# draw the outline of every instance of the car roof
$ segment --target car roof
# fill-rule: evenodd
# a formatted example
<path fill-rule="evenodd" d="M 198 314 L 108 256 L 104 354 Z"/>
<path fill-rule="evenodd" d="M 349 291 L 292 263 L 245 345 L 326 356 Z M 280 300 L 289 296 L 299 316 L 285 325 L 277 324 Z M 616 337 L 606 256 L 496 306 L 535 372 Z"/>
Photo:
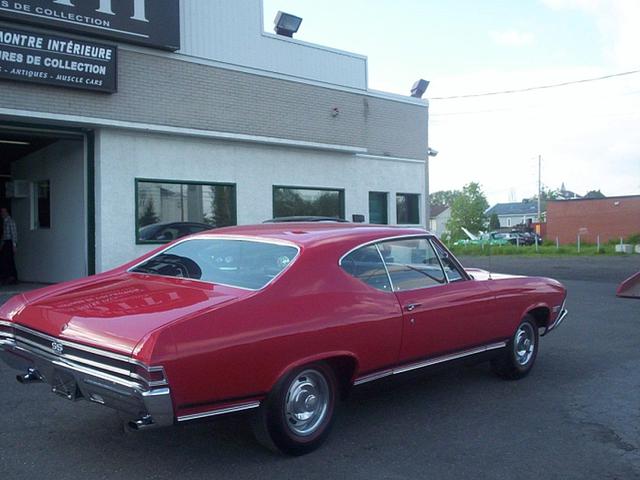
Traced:
<path fill-rule="evenodd" d="M 425 235 L 430 234 L 425 229 L 417 228 L 345 223 L 300 222 L 298 223 L 268 223 L 253 225 L 220 228 L 213 231 L 203 233 L 217 236 L 222 235 L 238 236 L 287 241 L 303 247 L 307 247 L 326 242 L 356 245 L 385 238 L 416 235 Z"/>

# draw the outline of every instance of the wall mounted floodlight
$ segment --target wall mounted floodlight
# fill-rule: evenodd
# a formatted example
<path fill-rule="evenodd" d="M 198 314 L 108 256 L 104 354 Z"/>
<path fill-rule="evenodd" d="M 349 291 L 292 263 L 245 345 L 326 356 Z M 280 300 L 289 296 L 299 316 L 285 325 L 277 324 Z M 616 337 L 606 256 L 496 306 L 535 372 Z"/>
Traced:
<path fill-rule="evenodd" d="M 428 87 L 430 82 L 426 80 L 422 79 L 419 79 L 419 80 L 415 82 L 411 90 L 411 96 L 415 98 L 422 98 Z"/>
<path fill-rule="evenodd" d="M 427 151 L 428 156 L 431 157 L 436 157 L 439 153 L 439 151 L 431 148 L 429 147 Z"/>
<path fill-rule="evenodd" d="M 280 11 L 278 11 L 274 22 L 275 26 L 274 31 L 279 35 L 280 35 L 292 38 L 294 33 L 295 33 L 299 30 L 302 20 L 302 18 Z"/>

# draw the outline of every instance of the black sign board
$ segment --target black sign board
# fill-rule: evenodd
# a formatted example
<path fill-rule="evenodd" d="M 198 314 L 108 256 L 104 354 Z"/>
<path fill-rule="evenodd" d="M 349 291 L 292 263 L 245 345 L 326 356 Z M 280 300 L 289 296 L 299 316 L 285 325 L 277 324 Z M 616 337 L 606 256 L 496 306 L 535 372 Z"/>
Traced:
<path fill-rule="evenodd" d="M 88 33 L 92 35 L 161 49 L 178 50 L 180 45 L 179 0 L 0 0 L 0 19 L 6 19 L 75 32 Z"/>
<path fill-rule="evenodd" d="M 6 28 L 0 26 L 0 78 L 54 85 L 113 93 L 117 88 L 117 47 L 93 42 Z"/>

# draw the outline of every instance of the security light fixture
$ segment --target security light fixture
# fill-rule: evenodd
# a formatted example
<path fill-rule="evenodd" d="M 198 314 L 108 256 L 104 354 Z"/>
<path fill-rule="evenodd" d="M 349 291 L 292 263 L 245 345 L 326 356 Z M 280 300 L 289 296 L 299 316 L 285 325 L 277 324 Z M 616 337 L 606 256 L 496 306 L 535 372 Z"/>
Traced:
<path fill-rule="evenodd" d="M 6 140 L 0 139 L 0 143 L 2 144 L 17 145 L 21 145 L 26 146 L 30 145 L 30 142 L 22 141 Z"/>
<path fill-rule="evenodd" d="M 439 151 L 431 148 L 429 147 L 427 151 L 429 157 L 436 157 L 439 153 Z"/>
<path fill-rule="evenodd" d="M 294 33 L 295 33 L 299 30 L 302 20 L 302 18 L 280 11 L 279 10 L 274 21 L 275 27 L 275 32 L 280 35 L 292 38 Z"/>
<path fill-rule="evenodd" d="M 430 82 L 426 80 L 422 79 L 419 79 L 419 80 L 415 82 L 411 90 L 411 96 L 415 98 L 422 98 L 428 87 Z"/>

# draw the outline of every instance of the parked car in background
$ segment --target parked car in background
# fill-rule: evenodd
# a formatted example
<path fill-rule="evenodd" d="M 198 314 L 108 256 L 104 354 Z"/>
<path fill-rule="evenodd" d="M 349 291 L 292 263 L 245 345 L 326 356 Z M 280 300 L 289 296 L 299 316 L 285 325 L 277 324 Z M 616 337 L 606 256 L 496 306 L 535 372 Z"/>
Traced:
<path fill-rule="evenodd" d="M 494 232 L 486 233 L 482 232 L 478 235 L 474 236 L 471 238 L 458 240 L 453 243 L 454 246 L 474 245 L 478 245 L 499 246 L 506 245 L 510 243 L 503 233 L 498 232 Z"/>
<path fill-rule="evenodd" d="M 202 223 L 192 222 L 164 222 L 162 223 L 157 223 L 145 226 L 139 229 L 138 237 L 140 241 L 147 242 L 169 242 L 185 236 L 213 229 L 214 226 Z"/>
<path fill-rule="evenodd" d="M 420 229 L 315 222 L 232 227 L 183 238 L 111 271 L 15 296 L 0 308 L 0 357 L 19 371 L 18 380 L 23 383 L 47 382 L 55 393 L 69 400 L 83 399 L 120 410 L 134 430 L 177 424 L 253 409 L 255 434 L 263 444 L 297 456 L 319 447 L 329 434 L 338 402 L 351 388 L 383 378 L 460 359 L 490 360 L 493 369 L 501 378 L 518 379 L 530 373 L 539 351 L 539 337 L 555 329 L 565 318 L 566 289 L 556 280 L 497 274 L 463 267 L 436 237 Z M 3 415 L 13 415 L 18 406 Z M 393 419 L 376 418 L 377 423 Z"/>

